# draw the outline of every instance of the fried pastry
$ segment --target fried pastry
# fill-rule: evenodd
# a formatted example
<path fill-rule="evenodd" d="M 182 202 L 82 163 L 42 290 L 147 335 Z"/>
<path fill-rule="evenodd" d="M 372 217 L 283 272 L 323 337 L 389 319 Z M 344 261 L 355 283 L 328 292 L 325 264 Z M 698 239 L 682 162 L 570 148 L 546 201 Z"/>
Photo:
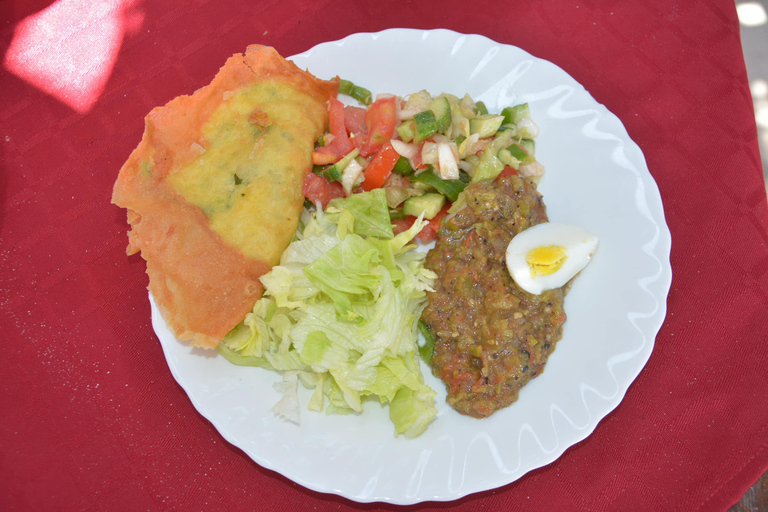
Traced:
<path fill-rule="evenodd" d="M 164 106 L 153 109 L 146 118 L 143 138 L 121 169 L 113 190 L 112 202 L 128 210 L 129 234 L 128 255 L 140 251 L 147 264 L 149 288 L 167 324 L 178 338 L 196 346 L 215 347 L 222 337 L 246 316 L 264 289 L 258 279 L 277 263 L 296 230 L 303 203 L 302 187 L 306 173 L 311 169 L 311 155 L 315 142 L 328 124 L 327 100 L 337 94 L 338 82 L 321 80 L 281 57 L 273 48 L 253 44 L 243 53 L 229 58 L 210 84 L 190 95 L 177 97 Z"/>

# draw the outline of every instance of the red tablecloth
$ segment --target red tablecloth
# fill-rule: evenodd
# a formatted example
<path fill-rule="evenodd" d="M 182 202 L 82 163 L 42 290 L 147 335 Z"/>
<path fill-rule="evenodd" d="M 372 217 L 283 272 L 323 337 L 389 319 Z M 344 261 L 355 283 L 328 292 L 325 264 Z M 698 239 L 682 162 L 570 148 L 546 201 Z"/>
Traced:
<path fill-rule="evenodd" d="M 0 510 L 371 510 L 396 508 L 379 504 L 359 505 L 339 497 L 311 492 L 256 464 L 226 441 L 198 414 L 171 375 L 151 326 L 144 261 L 125 257 L 126 213 L 108 203 L 117 171 L 141 137 L 144 115 L 153 107 L 208 83 L 227 57 L 254 42 L 275 46 L 284 56 L 300 53 L 321 42 L 392 27 L 447 28 L 515 45 L 562 67 L 621 119 L 642 150 L 660 188 L 671 233 L 673 278 L 666 318 L 651 359 L 618 408 L 601 422 L 595 432 L 556 461 L 502 488 L 443 504 L 424 503 L 413 509 L 498 510 L 726 510 L 768 467 L 768 313 L 768 212 L 737 19 L 733 0 L 693 0 L 494 2 L 376 2 L 192 0 L 76 0 L 38 1 L 1 1 L 0 22 L 3 62 L 0 80 L 0 346 L 3 374 L 0 396 Z"/>

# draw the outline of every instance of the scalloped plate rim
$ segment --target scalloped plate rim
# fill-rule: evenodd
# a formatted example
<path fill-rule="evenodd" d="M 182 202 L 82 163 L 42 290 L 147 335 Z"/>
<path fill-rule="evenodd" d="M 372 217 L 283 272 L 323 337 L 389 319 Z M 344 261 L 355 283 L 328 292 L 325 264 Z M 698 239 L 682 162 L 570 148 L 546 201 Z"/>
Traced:
<path fill-rule="evenodd" d="M 606 108 L 594 100 L 585 89 L 560 68 L 549 62 L 532 56 L 520 48 L 496 42 L 482 35 L 460 33 L 444 29 L 425 30 L 409 29 L 389 29 L 384 31 L 352 34 L 340 40 L 322 43 L 303 53 L 289 57 L 289 60 L 310 61 L 315 53 L 334 48 L 341 48 L 353 41 L 368 40 L 373 44 L 382 39 L 419 36 L 423 42 L 436 37 L 460 39 L 501 48 L 512 49 L 535 62 L 547 67 L 573 88 L 573 94 L 586 97 L 600 112 L 600 119 L 612 124 L 611 129 L 618 132 L 617 137 L 627 144 L 627 151 L 639 153 L 639 177 L 640 186 L 646 187 L 645 200 L 651 216 L 657 222 L 658 234 L 651 256 L 656 257 L 661 267 L 658 274 L 652 282 L 655 286 L 653 291 L 645 290 L 658 301 L 657 309 L 646 317 L 644 330 L 645 342 L 634 356 L 634 366 L 614 378 L 622 377 L 617 393 L 607 400 L 584 427 L 576 429 L 576 434 L 547 453 L 544 449 L 539 460 L 521 469 L 508 478 L 502 478 L 482 484 L 462 485 L 442 493 L 399 495 L 377 495 L 375 487 L 366 494 L 336 485 L 320 482 L 299 475 L 280 461 L 263 456 L 250 440 L 234 434 L 229 423 L 204 400 L 194 374 L 190 375 L 183 366 L 188 357 L 200 357 L 175 339 L 168 330 L 150 294 L 153 327 L 159 338 L 171 373 L 188 395 L 194 407 L 207 419 L 229 443 L 240 448 L 257 463 L 266 468 L 277 472 L 303 486 L 318 492 L 336 494 L 357 502 L 384 502 L 403 505 L 429 501 L 450 501 L 471 494 L 496 488 L 513 482 L 532 470 L 549 464 L 557 459 L 570 447 L 588 437 L 603 418 L 618 406 L 632 383 L 650 358 L 655 337 L 666 316 L 666 299 L 671 283 L 671 269 L 669 263 L 671 239 L 665 220 L 659 191 L 647 168 L 642 152 L 629 137 L 621 121 Z M 442 409 L 438 421 L 450 421 L 452 411 Z M 588 414 L 592 412 L 582 395 Z M 548 373 L 544 372 L 533 384 Z M 395 446 L 401 441 L 393 440 Z M 514 404 L 507 410 L 514 410 Z M 518 445 L 521 438 L 518 431 Z"/>

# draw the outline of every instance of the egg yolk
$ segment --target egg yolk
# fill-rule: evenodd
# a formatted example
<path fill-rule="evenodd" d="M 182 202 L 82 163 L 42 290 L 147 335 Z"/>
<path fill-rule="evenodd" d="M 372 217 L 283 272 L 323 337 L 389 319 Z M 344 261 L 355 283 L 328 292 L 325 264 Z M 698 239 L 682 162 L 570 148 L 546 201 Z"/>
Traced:
<path fill-rule="evenodd" d="M 568 257 L 566 247 L 555 245 L 549 245 L 547 246 L 539 246 L 532 249 L 526 254 L 526 260 L 531 270 L 531 277 L 550 275 L 559 270 Z"/>

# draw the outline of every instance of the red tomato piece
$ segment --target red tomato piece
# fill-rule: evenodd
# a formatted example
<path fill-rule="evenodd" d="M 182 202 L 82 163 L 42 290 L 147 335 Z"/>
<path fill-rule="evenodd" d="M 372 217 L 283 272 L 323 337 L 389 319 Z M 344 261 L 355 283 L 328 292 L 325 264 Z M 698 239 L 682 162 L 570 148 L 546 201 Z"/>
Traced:
<path fill-rule="evenodd" d="M 421 231 L 417 236 L 423 243 L 427 243 L 436 239 L 438 233 L 440 229 L 441 221 L 448 213 L 451 204 L 447 203 L 438 213 L 437 215 L 428 221 L 429 222 Z"/>
<path fill-rule="evenodd" d="M 439 220 L 443 215 L 438 214 L 435 219 L 438 219 L 436 223 L 433 223 L 434 219 L 431 220 L 429 222 L 415 237 L 425 244 L 436 239 L 437 232 L 439 228 Z M 417 217 L 412 216 L 408 216 L 402 219 L 397 219 L 392 221 L 394 234 L 396 235 L 411 228 Z"/>
<path fill-rule="evenodd" d="M 395 235 L 408 230 L 413 224 L 416 218 L 411 216 L 405 218 L 392 220 L 393 231 Z"/>
<path fill-rule="evenodd" d="M 517 170 L 509 166 L 505 166 L 505 167 L 500 173 L 497 177 L 497 179 L 508 176 L 513 176 L 518 174 Z"/>
<path fill-rule="evenodd" d="M 322 205 L 324 209 L 332 199 L 336 198 L 345 197 L 345 193 L 342 185 L 338 182 L 331 183 L 327 179 L 312 172 L 308 172 L 305 178 L 303 189 L 304 196 L 312 202 L 315 203 L 319 201 Z"/>
<path fill-rule="evenodd" d="M 341 138 L 346 138 L 346 130 L 344 112 L 344 104 L 336 98 L 332 97 L 329 100 L 329 132 L 334 135 L 334 138 L 343 137 Z"/>
<path fill-rule="evenodd" d="M 435 233 L 435 234 L 439 231 L 442 218 L 446 216 L 452 204 L 448 202 L 443 207 L 433 219 L 429 220 L 429 225 Z"/>
<path fill-rule="evenodd" d="M 368 191 L 382 187 L 384 183 L 391 173 L 400 156 L 388 140 L 385 145 L 378 151 L 365 169 L 364 174 L 365 179 L 361 185 L 364 190 Z"/>
<path fill-rule="evenodd" d="M 367 130 L 365 120 L 366 109 L 360 107 L 350 106 L 346 106 L 344 109 L 344 120 L 346 129 L 349 134 L 365 134 Z"/>
<path fill-rule="evenodd" d="M 368 135 L 366 141 L 360 148 L 360 154 L 364 157 L 368 156 L 374 153 L 393 137 L 397 120 L 396 97 L 388 97 L 377 100 L 369 106 L 365 116 L 366 131 Z"/>
<path fill-rule="evenodd" d="M 328 145 L 320 148 L 312 153 L 312 163 L 315 165 L 326 165 L 335 163 L 341 159 L 344 155 L 336 155 L 330 148 L 326 150 L 323 148 L 328 148 Z M 320 149 L 324 149 L 324 151 L 319 151 Z"/>
<path fill-rule="evenodd" d="M 314 165 L 324 165 L 336 162 L 345 156 L 355 148 L 354 144 L 350 141 L 345 124 L 344 106 L 338 99 L 331 97 L 329 100 L 329 130 L 333 137 L 330 143 L 325 146 L 319 147 L 312 155 Z"/>
<path fill-rule="evenodd" d="M 422 243 L 428 243 L 436 239 L 436 232 L 433 228 L 431 224 L 427 224 L 416 236 Z"/>

